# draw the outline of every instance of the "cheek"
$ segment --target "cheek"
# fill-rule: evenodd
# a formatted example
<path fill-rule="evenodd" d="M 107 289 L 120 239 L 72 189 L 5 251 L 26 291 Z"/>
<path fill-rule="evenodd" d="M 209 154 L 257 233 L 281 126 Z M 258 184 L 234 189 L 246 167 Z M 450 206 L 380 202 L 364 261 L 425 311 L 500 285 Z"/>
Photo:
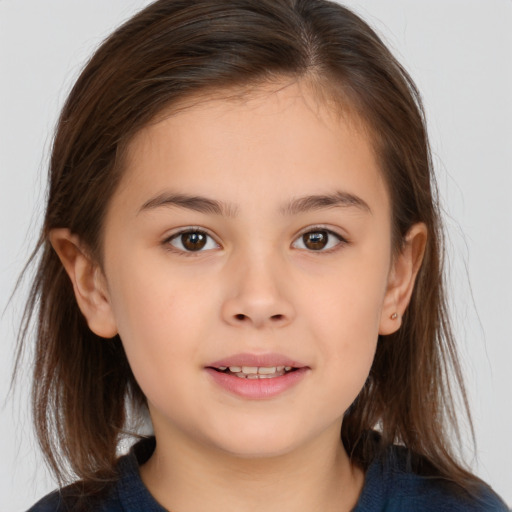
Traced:
<path fill-rule="evenodd" d="M 333 401 L 346 409 L 358 395 L 366 380 L 374 358 L 377 343 L 380 320 L 387 282 L 387 266 L 373 257 L 370 262 L 360 253 L 355 253 L 353 258 L 348 256 L 337 270 L 332 272 L 330 281 L 323 284 L 302 306 L 303 310 L 314 312 L 308 316 L 310 323 L 308 328 L 321 353 L 321 364 L 325 365 L 332 391 Z"/>
<path fill-rule="evenodd" d="M 361 391 L 368 377 L 374 359 L 378 338 L 378 321 L 369 319 L 377 317 L 374 308 L 369 308 L 367 303 L 357 309 L 358 303 L 351 301 L 342 313 L 333 311 L 329 318 L 322 319 L 323 324 L 328 325 L 318 339 L 317 344 L 322 352 L 321 369 L 325 374 L 326 402 L 324 407 L 335 412 L 335 417 L 342 417 Z M 364 315 L 364 310 L 369 310 L 368 315 Z"/>
<path fill-rule="evenodd" d="M 148 257 L 145 251 L 133 252 L 132 257 L 124 259 L 122 267 L 113 270 L 109 277 L 112 304 L 116 320 L 121 334 L 127 337 L 138 332 L 144 338 L 169 338 L 179 332 L 181 325 L 191 321 L 191 317 L 194 311 L 201 306 L 204 294 L 197 294 L 197 283 L 191 282 L 183 272 L 177 272 L 166 260 L 165 254 Z"/>
<path fill-rule="evenodd" d="M 112 286 L 111 301 L 118 331 L 133 372 L 142 389 L 147 395 L 151 395 L 151 388 L 157 385 L 157 380 L 166 379 L 165 375 L 176 376 L 184 371 L 183 360 L 194 363 L 198 349 L 198 343 L 206 326 L 206 314 L 207 308 L 205 295 L 192 292 L 193 286 L 187 286 L 187 280 L 167 272 L 156 265 L 141 266 L 125 264 L 122 271 L 113 272 L 111 279 Z M 200 322 L 203 317 L 205 324 Z"/>
<path fill-rule="evenodd" d="M 330 338 L 339 334 L 340 343 L 353 343 L 357 345 L 365 340 L 372 342 L 377 338 L 381 313 L 385 296 L 388 269 L 386 262 L 378 261 L 374 258 L 365 258 L 361 252 L 355 252 L 345 259 L 331 271 L 326 279 L 316 281 L 315 293 L 303 294 L 306 300 L 302 307 L 305 311 L 309 310 L 315 312 L 312 318 L 319 333 L 324 333 L 324 337 Z"/>

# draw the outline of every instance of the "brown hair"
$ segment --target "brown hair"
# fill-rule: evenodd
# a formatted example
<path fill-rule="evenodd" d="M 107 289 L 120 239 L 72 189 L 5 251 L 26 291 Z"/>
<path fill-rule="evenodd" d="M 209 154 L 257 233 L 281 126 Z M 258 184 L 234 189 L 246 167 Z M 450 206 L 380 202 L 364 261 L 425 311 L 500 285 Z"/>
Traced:
<path fill-rule="evenodd" d="M 144 405 L 145 399 L 132 374 L 119 339 L 100 339 L 88 329 L 74 297 L 71 284 L 47 237 L 53 228 L 66 227 L 79 237 L 101 263 L 101 237 L 104 214 L 121 176 L 123 152 L 136 132 L 173 104 L 199 93 L 274 81 L 280 77 L 307 79 L 356 113 L 370 132 L 391 197 L 395 246 L 398 251 L 408 229 L 416 222 L 424 222 L 429 230 L 426 252 L 411 301 L 399 332 L 380 339 L 370 375 L 361 393 L 345 415 L 341 435 L 348 452 L 363 465 L 372 450 L 366 433 L 378 426 L 383 446 L 400 442 L 428 461 L 438 475 L 470 489 L 477 480 L 460 465 L 450 448 L 450 428 L 457 432 L 452 377 L 468 410 L 443 290 L 442 236 L 429 148 L 420 96 L 409 76 L 370 27 L 352 12 L 333 2 L 316 0 L 160 0 L 148 6 L 113 33 L 97 50 L 79 77 L 66 102 L 57 127 L 50 164 L 48 202 L 42 233 L 33 257 L 41 258 L 25 313 L 19 351 L 27 341 L 31 319 L 37 310 L 37 322 L 33 395 L 33 409 L 39 441 L 52 469 L 63 482 L 68 474 L 89 484 L 113 479 L 117 445 L 127 426 L 127 409 Z"/>

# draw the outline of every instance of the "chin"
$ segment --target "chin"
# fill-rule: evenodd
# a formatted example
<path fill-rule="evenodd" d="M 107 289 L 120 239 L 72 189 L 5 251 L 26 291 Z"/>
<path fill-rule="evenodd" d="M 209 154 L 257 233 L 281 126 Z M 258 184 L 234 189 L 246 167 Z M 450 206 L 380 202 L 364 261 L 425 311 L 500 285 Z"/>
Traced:
<path fill-rule="evenodd" d="M 244 459 L 265 459 L 283 456 L 292 452 L 302 445 L 307 443 L 308 439 L 304 435 L 304 431 L 300 432 L 294 432 L 288 428 L 283 428 L 279 425 L 266 426 L 261 424 L 254 426 L 247 426 L 234 429 L 230 432 L 219 432 L 217 439 L 209 439 L 217 448 L 233 457 Z"/>

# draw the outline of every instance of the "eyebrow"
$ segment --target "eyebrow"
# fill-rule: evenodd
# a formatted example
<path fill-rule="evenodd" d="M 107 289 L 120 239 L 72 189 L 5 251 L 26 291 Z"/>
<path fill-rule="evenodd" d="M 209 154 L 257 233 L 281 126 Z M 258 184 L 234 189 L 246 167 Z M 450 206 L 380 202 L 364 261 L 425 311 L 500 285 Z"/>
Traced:
<path fill-rule="evenodd" d="M 283 215 L 295 215 L 309 211 L 337 207 L 354 207 L 372 214 L 372 212 L 368 204 L 362 198 L 347 192 L 339 191 L 332 194 L 322 195 L 313 195 L 296 198 L 292 200 L 280 210 Z"/>
<path fill-rule="evenodd" d="M 162 193 L 145 202 L 140 209 L 139 213 L 146 210 L 150 210 L 162 207 L 170 207 L 175 206 L 200 212 L 200 213 L 211 214 L 228 217 L 236 217 L 239 210 L 238 206 L 233 204 L 215 200 L 201 196 L 195 196 L 183 194 Z M 338 207 L 354 207 L 371 214 L 372 212 L 369 206 L 362 198 L 347 192 L 338 191 L 332 194 L 327 194 L 311 195 L 292 199 L 289 203 L 280 208 L 280 214 L 287 216 L 291 216 L 310 211 Z"/>
<path fill-rule="evenodd" d="M 162 193 L 144 203 L 138 212 L 149 210 L 164 206 L 176 206 L 200 212 L 200 213 L 211 214 L 229 217 L 235 217 L 238 211 L 237 207 L 233 205 L 201 196 L 195 196 L 183 194 Z"/>

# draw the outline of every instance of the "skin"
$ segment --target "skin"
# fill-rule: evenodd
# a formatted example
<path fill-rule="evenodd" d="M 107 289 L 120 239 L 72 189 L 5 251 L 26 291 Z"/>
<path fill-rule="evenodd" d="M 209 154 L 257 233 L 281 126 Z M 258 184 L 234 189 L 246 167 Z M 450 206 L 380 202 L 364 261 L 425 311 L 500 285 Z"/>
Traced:
<path fill-rule="evenodd" d="M 51 240 L 73 282 L 77 300 L 93 332 L 107 338 L 119 333 L 136 379 L 147 398 L 157 441 L 156 452 L 141 469 L 142 479 L 160 504 L 175 512 L 247 510 L 341 511 L 353 508 L 363 486 L 364 472 L 352 465 L 339 439 L 343 415 L 363 386 L 372 364 L 379 334 L 389 334 L 400 327 L 400 316 L 408 305 L 427 235 L 423 224 L 412 226 L 402 252 L 394 258 L 391 243 L 391 210 L 387 190 L 368 137 L 355 120 L 335 114 L 303 84 L 293 83 L 280 87 L 261 87 L 243 99 L 208 99 L 144 128 L 130 143 L 123 179 L 109 206 L 104 227 L 103 266 L 96 265 L 76 236 L 64 229 L 52 231 Z M 241 352 L 282 354 L 309 366 L 300 383 L 271 399 L 252 400 L 234 396 L 214 383 L 205 369 L 209 363 Z M 340 191 L 359 199 L 361 203 L 283 212 L 291 201 L 308 195 L 331 195 Z M 198 211 L 160 201 L 171 194 L 202 196 L 227 204 L 224 212 Z M 203 250 L 187 253 L 176 234 L 188 227 L 199 228 L 210 236 Z M 313 250 L 304 244 L 303 233 L 329 230 L 327 249 Z"/>

